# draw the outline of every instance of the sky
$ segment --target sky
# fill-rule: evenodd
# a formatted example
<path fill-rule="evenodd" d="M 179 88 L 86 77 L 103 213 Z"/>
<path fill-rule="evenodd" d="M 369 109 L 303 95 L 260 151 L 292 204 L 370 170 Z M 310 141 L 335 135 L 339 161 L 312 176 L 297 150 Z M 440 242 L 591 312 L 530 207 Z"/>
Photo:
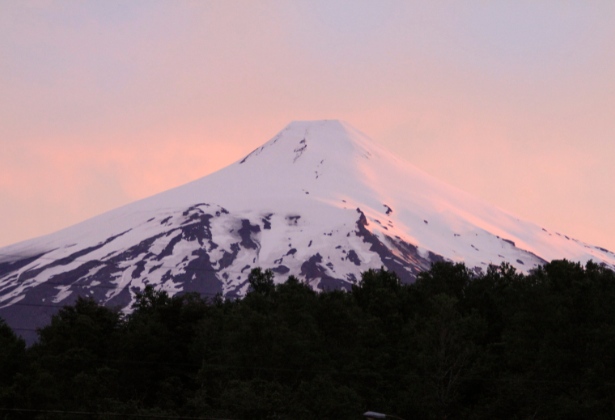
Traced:
<path fill-rule="evenodd" d="M 409 163 L 444 181 L 541 226 L 615 251 L 615 1 L 535 1 L 285 0 L 231 1 L 185 0 L 0 0 L 0 246 L 50 233 L 109 210 L 206 175 L 236 161 L 275 135 L 292 120 L 342 119 Z"/>

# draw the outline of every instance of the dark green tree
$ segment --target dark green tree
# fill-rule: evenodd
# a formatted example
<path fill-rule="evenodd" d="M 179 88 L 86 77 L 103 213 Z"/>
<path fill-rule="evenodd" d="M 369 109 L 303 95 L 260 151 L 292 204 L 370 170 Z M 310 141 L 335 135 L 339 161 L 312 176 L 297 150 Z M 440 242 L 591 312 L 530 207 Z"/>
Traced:
<path fill-rule="evenodd" d="M 251 292 L 263 295 L 268 295 L 273 292 L 275 287 L 274 282 L 274 272 L 268 269 L 264 271 L 260 268 L 254 268 L 250 273 L 248 277 L 248 281 L 250 285 L 250 292 Z"/>
<path fill-rule="evenodd" d="M 195 294 L 187 294 L 170 297 L 167 292 L 148 286 L 142 292 L 137 294 L 132 313 L 127 317 L 122 333 L 122 340 L 120 344 L 121 359 L 126 360 L 120 375 L 125 394 L 123 400 L 136 402 L 139 408 L 148 408 L 158 407 L 168 414 L 178 415 L 197 389 L 196 377 L 202 356 L 194 352 L 194 341 L 200 324 L 209 312 L 209 306 L 206 300 Z"/>
<path fill-rule="evenodd" d="M 122 317 L 118 312 L 101 306 L 91 299 L 78 298 L 73 305 L 64 307 L 52 317 L 51 324 L 39 330 L 39 341 L 28 349 L 29 368 L 16 380 L 15 387 L 19 396 L 15 403 L 30 409 L 49 410 L 104 411 L 104 401 L 115 398 L 118 393 L 116 379 L 119 367 L 116 363 L 119 332 L 122 322 Z"/>
<path fill-rule="evenodd" d="M 14 333 L 6 324 L 4 320 L 0 317 L 0 408 L 15 408 L 14 404 L 18 397 L 15 393 L 14 382 L 17 375 L 22 374 L 26 366 L 26 353 L 25 342 Z M 0 416 L 2 416 L 2 411 L 0 411 Z"/>

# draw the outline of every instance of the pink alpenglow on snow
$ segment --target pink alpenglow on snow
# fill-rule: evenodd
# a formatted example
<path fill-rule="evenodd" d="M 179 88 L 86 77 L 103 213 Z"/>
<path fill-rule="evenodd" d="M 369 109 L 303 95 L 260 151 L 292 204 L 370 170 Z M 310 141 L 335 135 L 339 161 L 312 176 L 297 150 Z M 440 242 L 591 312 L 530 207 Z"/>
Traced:
<path fill-rule="evenodd" d="M 437 260 L 459 261 L 478 271 L 506 262 L 525 272 L 549 260 L 564 258 L 584 263 L 593 260 L 615 268 L 615 254 L 521 219 L 440 181 L 402 161 L 357 130 L 342 121 L 294 121 L 268 142 L 224 169 L 184 185 L 119 208 L 60 231 L 0 249 L 0 314 L 14 327 L 27 329 L 41 324 L 60 306 L 71 303 L 79 295 L 91 296 L 101 303 L 129 309 L 137 291 L 149 284 L 173 294 L 194 291 L 207 295 L 241 296 L 248 290 L 247 276 L 254 267 L 273 270 L 279 283 L 292 273 L 316 289 L 347 288 L 358 281 L 362 272 L 383 267 L 396 272 L 403 281 L 410 282 Z"/>

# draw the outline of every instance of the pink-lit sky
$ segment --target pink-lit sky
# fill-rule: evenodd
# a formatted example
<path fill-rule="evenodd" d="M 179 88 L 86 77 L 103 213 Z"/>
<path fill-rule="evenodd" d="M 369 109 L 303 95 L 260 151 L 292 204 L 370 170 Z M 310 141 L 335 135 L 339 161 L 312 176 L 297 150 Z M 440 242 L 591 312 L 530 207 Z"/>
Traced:
<path fill-rule="evenodd" d="M 526 219 L 593 244 L 615 250 L 615 1 L 436 1 L 338 0 L 282 1 L 132 0 L 50 1 L 0 0 L 0 246 L 54 231 L 116 207 L 208 174 L 238 159 L 273 136 L 291 120 L 343 119 L 412 164 L 439 178 Z"/>

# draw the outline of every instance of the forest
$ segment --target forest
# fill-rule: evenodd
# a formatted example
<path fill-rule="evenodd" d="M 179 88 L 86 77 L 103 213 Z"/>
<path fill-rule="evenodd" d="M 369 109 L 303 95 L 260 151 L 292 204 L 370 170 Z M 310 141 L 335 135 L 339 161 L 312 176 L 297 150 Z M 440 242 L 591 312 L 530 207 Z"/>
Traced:
<path fill-rule="evenodd" d="M 524 275 L 509 265 L 491 266 L 480 274 L 461 263 L 439 262 L 418 276 L 413 284 L 401 284 L 395 273 L 383 269 L 364 272 L 360 281 L 349 290 L 315 291 L 292 276 L 277 285 L 272 272 L 254 268 L 249 277 L 250 290 L 243 299 L 205 298 L 195 294 L 171 295 L 150 287 L 141 292 L 128 316 L 83 297 L 60 310 L 38 333 L 38 342 L 28 347 L 4 322 L 0 320 L 0 419 L 341 419 L 362 419 L 365 411 L 387 413 L 387 418 L 418 419 L 615 419 L 615 272 L 590 261 L 586 265 L 557 259 Z"/>

